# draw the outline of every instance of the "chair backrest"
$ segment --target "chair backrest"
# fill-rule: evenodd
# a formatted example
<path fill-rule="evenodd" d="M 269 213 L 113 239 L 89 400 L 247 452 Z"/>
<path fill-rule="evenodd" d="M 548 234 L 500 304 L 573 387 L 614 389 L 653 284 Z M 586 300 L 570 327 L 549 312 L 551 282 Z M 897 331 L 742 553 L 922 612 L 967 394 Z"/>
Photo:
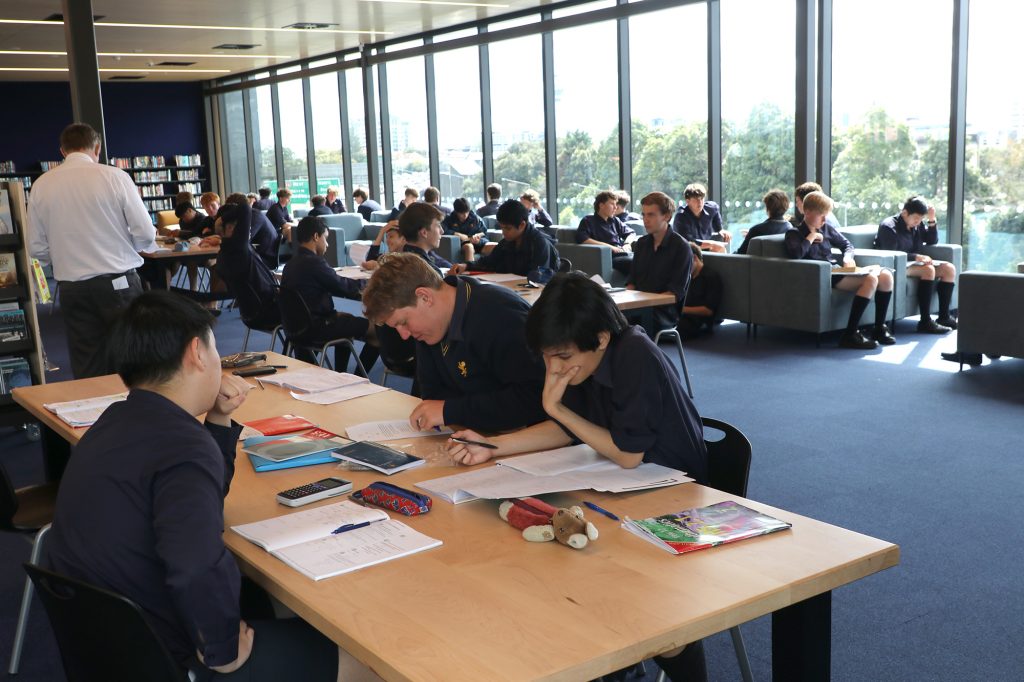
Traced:
<path fill-rule="evenodd" d="M 4 466 L 0 463 L 0 530 L 15 531 L 14 521 L 14 517 L 18 510 L 19 505 L 16 493 L 12 483 Z"/>
<path fill-rule="evenodd" d="M 390 216 L 391 212 L 390 210 L 380 210 L 371 212 L 369 222 L 387 222 Z"/>
<path fill-rule="evenodd" d="M 243 324 L 251 327 L 251 322 L 267 317 L 266 313 L 278 308 L 277 300 L 264 300 L 250 282 L 246 281 L 243 286 L 234 291 L 236 302 Z"/>
<path fill-rule="evenodd" d="M 733 495 L 746 497 L 752 451 L 751 444 L 744 434 L 735 427 L 725 422 L 707 417 L 701 417 L 705 430 L 705 442 L 708 454 L 709 486 Z M 708 428 L 722 432 L 725 436 L 719 440 L 706 440 Z"/>
<path fill-rule="evenodd" d="M 55 634 L 67 678 L 71 682 L 98 680 L 146 680 L 150 682 L 182 682 L 188 679 L 187 673 L 177 665 L 136 604 L 124 596 L 26 563 L 25 569 L 37 589 Z"/>
<path fill-rule="evenodd" d="M 385 325 L 376 326 L 377 339 L 379 344 L 380 358 L 387 369 L 394 374 L 405 377 L 414 377 L 416 370 L 416 352 L 415 341 L 411 338 L 403 340 L 398 332 L 392 327 Z"/>
<path fill-rule="evenodd" d="M 179 225 L 179 221 L 173 210 L 164 210 L 162 211 L 158 211 L 156 215 L 157 220 L 156 225 L 158 228 L 172 226 L 176 227 Z"/>
<path fill-rule="evenodd" d="M 312 323 L 312 316 L 306 303 L 299 293 L 293 289 L 282 287 L 279 291 L 278 302 L 281 313 L 281 322 L 287 337 L 291 343 L 301 342 L 302 336 L 308 332 Z"/>
<path fill-rule="evenodd" d="M 748 246 L 748 254 L 752 256 L 770 257 L 777 258 L 788 258 L 785 247 L 784 235 L 769 235 L 767 236 L 757 237 L 751 240 Z"/>
<path fill-rule="evenodd" d="M 568 272 L 572 271 L 573 267 L 572 262 L 567 258 L 559 257 L 559 263 L 558 272 Z"/>

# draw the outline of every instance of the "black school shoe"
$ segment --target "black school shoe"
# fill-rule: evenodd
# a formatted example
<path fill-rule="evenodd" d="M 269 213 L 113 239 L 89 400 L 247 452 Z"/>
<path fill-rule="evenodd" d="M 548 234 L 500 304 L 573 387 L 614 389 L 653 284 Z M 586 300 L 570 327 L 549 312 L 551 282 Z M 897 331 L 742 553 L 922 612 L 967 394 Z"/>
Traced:
<path fill-rule="evenodd" d="M 851 332 L 845 332 L 840 339 L 839 343 L 839 347 L 852 349 L 867 350 L 877 348 L 877 343 L 873 340 L 867 338 L 858 330 Z"/>
<path fill-rule="evenodd" d="M 947 317 L 940 317 L 935 320 L 940 325 L 947 327 L 953 330 L 957 329 L 958 322 L 956 318 L 951 315 Z"/>
<path fill-rule="evenodd" d="M 921 333 L 940 334 L 945 334 L 952 330 L 950 327 L 942 325 L 931 319 L 919 321 L 917 327 L 917 331 Z"/>
<path fill-rule="evenodd" d="M 875 327 L 873 331 L 873 338 L 878 344 L 885 345 L 892 345 L 897 342 L 887 326 L 883 324 L 879 327 Z"/>

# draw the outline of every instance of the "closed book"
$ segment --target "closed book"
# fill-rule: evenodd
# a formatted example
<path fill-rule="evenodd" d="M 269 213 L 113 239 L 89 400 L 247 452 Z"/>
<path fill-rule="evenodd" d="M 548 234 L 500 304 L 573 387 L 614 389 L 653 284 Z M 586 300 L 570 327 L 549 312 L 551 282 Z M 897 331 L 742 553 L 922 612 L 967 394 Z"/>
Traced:
<path fill-rule="evenodd" d="M 17 254 L 10 252 L 0 252 L 0 288 L 5 287 L 16 286 L 18 282 L 17 270 L 15 256 Z"/>
<path fill-rule="evenodd" d="M 332 457 L 330 451 L 324 451 L 280 461 L 271 460 L 253 454 L 247 453 L 254 470 L 260 472 L 302 467 L 336 462 L 337 460 Z"/>
<path fill-rule="evenodd" d="M 621 527 L 673 554 L 680 554 L 691 552 L 791 528 L 791 524 L 759 512 L 732 501 L 726 501 L 711 505 L 640 520 L 626 519 Z"/>
<path fill-rule="evenodd" d="M 245 422 L 245 425 L 254 429 L 266 436 L 270 436 L 307 430 L 316 428 L 317 425 L 302 417 L 293 415 L 283 415 L 279 416 Z"/>
<path fill-rule="evenodd" d="M 314 429 L 302 434 L 283 436 L 269 436 L 249 438 L 243 442 L 243 452 L 276 462 L 281 462 L 304 456 L 330 451 L 345 443 L 345 439 L 323 429 Z"/>
<path fill-rule="evenodd" d="M 352 443 L 341 448 L 335 449 L 332 454 L 334 458 L 361 465 L 382 473 L 389 475 L 423 464 L 425 460 L 374 442 L 366 441 Z"/>

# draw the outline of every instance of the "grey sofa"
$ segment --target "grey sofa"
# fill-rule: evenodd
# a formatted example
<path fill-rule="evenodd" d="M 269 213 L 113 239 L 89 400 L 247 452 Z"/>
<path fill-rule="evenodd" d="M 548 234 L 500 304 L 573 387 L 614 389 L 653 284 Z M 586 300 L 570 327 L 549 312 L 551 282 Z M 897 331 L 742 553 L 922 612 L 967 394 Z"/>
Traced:
<path fill-rule="evenodd" d="M 704 268 L 719 275 L 722 281 L 722 299 L 717 314 L 718 318 L 735 320 L 749 324 L 751 320 L 751 257 L 746 255 L 704 252 L 703 257 Z"/>
<path fill-rule="evenodd" d="M 957 349 L 962 355 L 983 353 L 992 356 L 1009 356 L 1024 359 L 1024 274 L 1009 273 L 966 272 L 960 276 L 960 310 L 957 337 Z"/>

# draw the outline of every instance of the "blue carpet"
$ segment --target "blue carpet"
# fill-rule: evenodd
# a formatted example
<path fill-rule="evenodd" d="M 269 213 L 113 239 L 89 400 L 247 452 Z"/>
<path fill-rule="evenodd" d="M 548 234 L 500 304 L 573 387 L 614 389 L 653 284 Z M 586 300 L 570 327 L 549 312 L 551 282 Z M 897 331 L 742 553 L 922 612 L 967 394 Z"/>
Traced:
<path fill-rule="evenodd" d="M 838 590 L 833 595 L 833 680 L 1020 680 L 1024 669 L 1024 636 L 1019 616 L 1024 609 L 1024 591 L 1020 586 L 1021 538 L 1018 519 L 1024 504 L 1024 463 L 1014 439 L 1024 403 L 1024 361 L 1006 358 L 958 373 L 956 365 L 938 359 L 941 351 L 955 349 L 955 336 L 937 337 L 915 334 L 912 319 L 897 324 L 897 346 L 865 353 L 835 348 L 835 337 L 826 337 L 819 349 L 811 335 L 762 328 L 756 340 L 747 339 L 743 325 L 729 324 L 685 347 L 699 412 L 735 424 L 751 438 L 754 454 L 748 495 L 753 499 L 897 543 L 901 548 L 901 565 Z M 23 582 L 21 562 L 28 558 L 28 545 L 20 538 L 0 534 L 0 648 L 9 651 Z M 62 680 L 56 648 L 39 605 L 34 607 L 20 678 L 26 680 Z M 0 432 L 5 464 L 18 486 L 42 479 L 40 449 L 19 431 Z M 756 680 L 770 680 L 770 619 L 764 617 L 742 627 Z M 51 316 L 47 305 L 41 309 L 44 342 L 50 361 L 62 367 L 47 380 L 68 379 L 67 356 L 59 310 Z M 707 641 L 708 668 L 712 681 L 740 679 L 729 637 L 723 633 Z M 244 329 L 235 311 L 222 314 L 215 333 L 222 355 L 240 350 Z M 250 349 L 267 349 L 269 336 L 253 334 Z M 355 312 L 355 303 L 339 300 L 338 307 Z M 673 363 L 679 363 L 672 345 L 664 346 Z M 394 379 L 394 387 L 408 390 L 408 380 Z M 379 380 L 380 367 L 370 373 Z"/>

